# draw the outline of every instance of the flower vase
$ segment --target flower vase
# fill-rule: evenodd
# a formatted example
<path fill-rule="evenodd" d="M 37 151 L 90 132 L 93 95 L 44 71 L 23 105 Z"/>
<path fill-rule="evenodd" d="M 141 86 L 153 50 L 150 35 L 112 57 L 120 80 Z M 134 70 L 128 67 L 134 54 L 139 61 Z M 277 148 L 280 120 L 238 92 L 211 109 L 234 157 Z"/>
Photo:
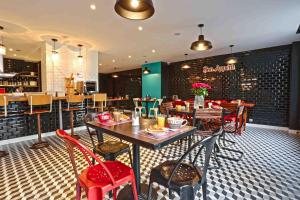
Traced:
<path fill-rule="evenodd" d="M 194 109 L 204 108 L 204 96 L 195 95 L 197 96 L 195 96 L 194 105 Z"/>

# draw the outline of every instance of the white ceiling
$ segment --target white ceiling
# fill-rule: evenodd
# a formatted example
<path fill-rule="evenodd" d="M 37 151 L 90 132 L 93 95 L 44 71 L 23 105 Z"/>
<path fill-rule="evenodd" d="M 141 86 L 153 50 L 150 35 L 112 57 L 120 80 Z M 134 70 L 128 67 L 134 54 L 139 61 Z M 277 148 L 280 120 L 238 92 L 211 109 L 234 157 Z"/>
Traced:
<path fill-rule="evenodd" d="M 49 1 L 33 0 L 0 0 L 0 20 L 21 25 L 29 30 L 25 34 L 38 41 L 41 35 L 52 34 L 86 42 L 91 45 L 93 49 L 99 50 L 102 54 L 100 61 L 100 71 L 105 73 L 114 71 L 114 66 L 121 70 L 139 67 L 145 60 L 149 62 L 162 60 L 168 62 L 183 60 L 185 52 L 189 54 L 188 59 L 229 53 L 229 44 L 236 44 L 234 51 L 242 51 L 287 44 L 300 39 L 300 35 L 295 34 L 300 22 L 300 0 L 179 0 L 153 0 L 156 10 L 152 18 L 142 21 L 133 21 L 122 18 L 115 13 L 114 8 L 115 0 L 53 0 Z M 197 39 L 199 32 L 197 26 L 200 22 L 205 24 L 204 31 L 205 38 L 213 42 L 213 49 L 206 52 L 194 52 L 189 49 L 192 42 Z M 90 3 L 94 3 L 98 8 L 94 11 L 90 10 Z M 143 26 L 143 31 L 138 31 L 138 26 Z M 152 49 L 156 49 L 156 53 L 151 53 Z M 180 36 L 175 36 L 174 33 L 180 33 Z M 130 60 L 127 55 L 133 56 Z M 115 64 L 111 61 L 115 59 Z"/>

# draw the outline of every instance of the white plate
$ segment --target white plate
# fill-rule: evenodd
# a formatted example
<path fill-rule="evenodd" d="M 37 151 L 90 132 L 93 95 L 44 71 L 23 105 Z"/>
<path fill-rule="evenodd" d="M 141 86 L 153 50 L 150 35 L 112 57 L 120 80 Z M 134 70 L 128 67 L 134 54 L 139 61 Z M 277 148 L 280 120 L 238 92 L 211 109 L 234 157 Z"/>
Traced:
<path fill-rule="evenodd" d="M 168 130 L 168 129 L 165 128 L 164 131 L 160 132 L 153 132 L 147 128 L 148 129 L 145 129 L 146 132 L 156 137 L 160 137 L 166 135 L 166 134 Z"/>

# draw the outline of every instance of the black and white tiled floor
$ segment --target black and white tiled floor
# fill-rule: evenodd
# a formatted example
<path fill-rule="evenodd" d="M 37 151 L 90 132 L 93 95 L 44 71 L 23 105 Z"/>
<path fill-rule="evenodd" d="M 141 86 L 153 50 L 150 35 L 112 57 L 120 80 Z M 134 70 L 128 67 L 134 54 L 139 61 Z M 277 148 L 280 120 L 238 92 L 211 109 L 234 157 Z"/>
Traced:
<path fill-rule="evenodd" d="M 242 136 L 234 137 L 237 142 L 236 147 L 244 152 L 244 156 L 241 161 L 235 162 L 221 159 L 222 169 L 213 169 L 209 171 L 208 180 L 209 189 L 208 199 L 276 199 L 280 200 L 283 199 L 300 200 L 300 137 L 295 135 L 290 135 L 282 131 L 279 131 L 248 127 L 246 132 Z M 9 152 L 9 156 L 0 159 L 0 200 L 67 200 L 75 198 L 75 179 L 67 153 L 61 141 L 56 136 L 52 136 L 45 139 L 51 143 L 51 147 L 40 150 L 32 150 L 27 147 L 34 141 L 28 141 L 4 146 L 0 146 L 0 149 L 4 149 Z M 142 148 L 141 155 L 142 155 L 141 162 L 142 181 L 148 183 L 149 173 L 152 167 L 165 160 L 159 152 Z M 178 146 L 172 146 L 162 151 L 166 155 L 179 155 L 186 149 Z M 168 194 L 165 188 L 155 185 L 158 195 L 157 199 L 168 199 Z M 85 167 L 85 163 L 78 153 L 78 156 L 80 168 Z M 82 130 L 81 135 L 83 140 L 90 143 L 86 133 Z M 123 162 L 130 163 L 126 154 L 118 159 Z"/>

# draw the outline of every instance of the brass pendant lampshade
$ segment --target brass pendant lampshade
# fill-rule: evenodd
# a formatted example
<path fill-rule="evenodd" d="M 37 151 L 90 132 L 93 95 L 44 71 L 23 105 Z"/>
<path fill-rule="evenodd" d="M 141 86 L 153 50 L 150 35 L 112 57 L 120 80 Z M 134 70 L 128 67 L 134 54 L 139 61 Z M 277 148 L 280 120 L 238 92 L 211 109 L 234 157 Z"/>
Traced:
<path fill-rule="evenodd" d="M 198 51 L 202 51 L 207 50 L 212 48 L 212 43 L 210 41 L 204 40 L 204 35 L 202 33 L 202 29 L 204 26 L 204 24 L 199 24 L 198 27 L 200 28 L 201 32 L 201 34 L 199 36 L 197 41 L 193 42 L 191 46 L 191 50 Z"/>
<path fill-rule="evenodd" d="M 231 56 L 225 59 L 225 63 L 229 65 L 232 64 L 236 64 L 238 62 L 238 58 L 233 56 L 233 49 L 234 45 L 230 45 L 229 47 L 231 48 Z"/>
<path fill-rule="evenodd" d="M 155 11 L 152 0 L 117 0 L 114 8 L 117 14 L 125 18 L 135 20 L 143 20 L 149 18 L 153 15 Z"/>

